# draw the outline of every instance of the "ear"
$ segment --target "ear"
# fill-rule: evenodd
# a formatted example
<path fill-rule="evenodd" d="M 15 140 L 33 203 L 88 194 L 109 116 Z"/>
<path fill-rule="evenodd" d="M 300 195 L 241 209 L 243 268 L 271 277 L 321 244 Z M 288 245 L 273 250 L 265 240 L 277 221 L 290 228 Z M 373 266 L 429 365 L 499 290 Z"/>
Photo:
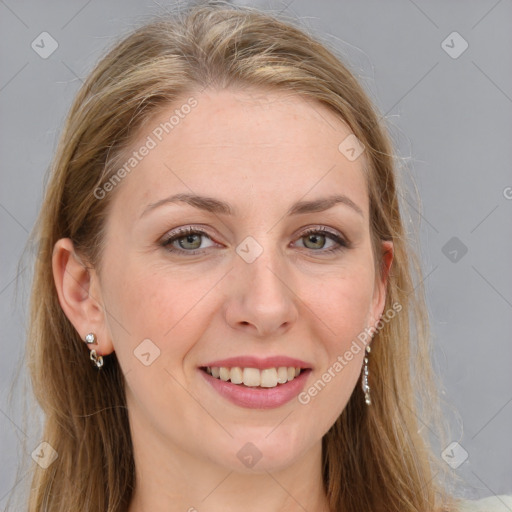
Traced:
<path fill-rule="evenodd" d="M 103 305 L 99 280 L 95 270 L 87 267 L 75 252 L 72 240 L 68 238 L 61 238 L 54 246 L 52 261 L 52 270 L 60 304 L 64 312 L 83 340 L 88 333 L 95 333 L 97 340 L 97 344 L 90 345 L 91 349 L 95 349 L 98 355 L 108 355 L 114 350 L 106 320 L 105 310 Z"/>
<path fill-rule="evenodd" d="M 381 273 L 376 275 L 373 298 L 372 305 L 372 309 L 370 312 L 370 320 L 369 327 L 372 327 L 376 325 L 382 316 L 385 305 L 387 283 L 391 265 L 393 260 L 393 242 L 389 241 L 381 241 L 382 261 Z"/>

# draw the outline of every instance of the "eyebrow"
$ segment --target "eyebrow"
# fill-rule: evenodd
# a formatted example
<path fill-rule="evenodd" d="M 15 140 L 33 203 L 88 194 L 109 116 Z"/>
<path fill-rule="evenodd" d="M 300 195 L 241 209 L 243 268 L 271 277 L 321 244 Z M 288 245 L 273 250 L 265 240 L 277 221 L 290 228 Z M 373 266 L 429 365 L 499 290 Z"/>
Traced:
<path fill-rule="evenodd" d="M 147 206 L 140 217 L 142 217 L 151 211 L 164 204 L 183 202 L 193 207 L 210 213 L 234 216 L 237 210 L 225 202 L 211 197 L 185 193 L 181 193 L 160 200 Z M 288 216 L 311 213 L 320 212 L 327 210 L 338 204 L 344 204 L 352 209 L 360 215 L 364 217 L 363 210 L 348 197 L 344 195 L 332 195 L 327 197 L 314 200 L 297 202 L 290 207 L 287 213 Z"/>

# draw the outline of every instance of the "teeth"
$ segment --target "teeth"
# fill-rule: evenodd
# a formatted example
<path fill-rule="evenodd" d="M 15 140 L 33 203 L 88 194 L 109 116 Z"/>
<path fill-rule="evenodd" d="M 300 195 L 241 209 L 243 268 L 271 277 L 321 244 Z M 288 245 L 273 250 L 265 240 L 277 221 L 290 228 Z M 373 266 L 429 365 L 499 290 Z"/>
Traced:
<path fill-rule="evenodd" d="M 235 367 L 231 369 L 230 374 L 230 379 L 233 384 L 242 384 L 243 382 L 243 373 L 242 368 L 238 367 Z"/>
<path fill-rule="evenodd" d="M 212 376 L 224 381 L 230 381 L 234 384 L 242 384 L 249 387 L 275 388 L 278 384 L 283 384 L 294 379 L 301 371 L 300 367 L 286 367 L 270 368 L 261 370 L 254 368 L 245 368 L 235 367 L 231 368 L 223 367 L 207 367 L 206 372 Z"/>
<path fill-rule="evenodd" d="M 260 386 L 261 380 L 261 373 L 258 369 L 252 368 L 243 368 L 243 382 L 245 386 L 249 386 L 253 387 Z"/>
<path fill-rule="evenodd" d="M 224 381 L 226 381 L 230 379 L 230 371 L 228 368 L 222 367 L 220 369 L 220 379 Z"/>
<path fill-rule="evenodd" d="M 266 388 L 276 387 L 278 382 L 277 379 L 277 371 L 274 367 L 269 369 L 265 369 L 261 370 L 261 387 L 268 387 Z"/>
<path fill-rule="evenodd" d="M 287 367 L 279 367 L 277 371 L 277 382 L 281 384 L 286 383 L 288 380 L 288 371 Z"/>

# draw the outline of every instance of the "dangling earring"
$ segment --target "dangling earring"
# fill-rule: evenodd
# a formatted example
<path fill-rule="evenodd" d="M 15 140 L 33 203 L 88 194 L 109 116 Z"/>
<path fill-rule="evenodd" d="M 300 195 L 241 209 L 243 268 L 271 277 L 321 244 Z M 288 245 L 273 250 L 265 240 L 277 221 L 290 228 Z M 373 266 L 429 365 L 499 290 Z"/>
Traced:
<path fill-rule="evenodd" d="M 368 355 L 371 350 L 370 345 L 366 345 L 366 351 L 364 359 L 364 364 L 362 378 L 362 389 L 365 395 L 365 402 L 368 406 L 371 405 L 370 392 L 370 388 L 368 382 L 368 377 L 369 373 L 368 368 Z"/>
<path fill-rule="evenodd" d="M 101 355 L 99 357 L 97 354 L 95 350 L 93 348 L 90 353 L 90 358 L 94 363 L 98 369 L 101 369 L 103 365 L 103 359 Z"/>
<path fill-rule="evenodd" d="M 93 349 L 90 353 L 90 359 L 94 362 L 95 366 L 100 370 L 103 365 L 103 360 L 102 356 L 98 356 L 96 352 L 97 351 Z M 86 343 L 89 344 L 97 344 L 97 339 L 94 333 L 88 333 L 85 338 Z"/>

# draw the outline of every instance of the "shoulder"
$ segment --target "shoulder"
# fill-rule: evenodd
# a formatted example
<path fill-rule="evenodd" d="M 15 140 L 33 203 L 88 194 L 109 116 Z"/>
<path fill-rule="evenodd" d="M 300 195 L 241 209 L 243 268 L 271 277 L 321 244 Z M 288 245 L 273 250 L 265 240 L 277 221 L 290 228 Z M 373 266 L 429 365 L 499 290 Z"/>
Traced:
<path fill-rule="evenodd" d="M 498 495 L 484 498 L 477 500 L 460 500 L 459 509 L 460 512 L 512 512 L 512 495 Z"/>

